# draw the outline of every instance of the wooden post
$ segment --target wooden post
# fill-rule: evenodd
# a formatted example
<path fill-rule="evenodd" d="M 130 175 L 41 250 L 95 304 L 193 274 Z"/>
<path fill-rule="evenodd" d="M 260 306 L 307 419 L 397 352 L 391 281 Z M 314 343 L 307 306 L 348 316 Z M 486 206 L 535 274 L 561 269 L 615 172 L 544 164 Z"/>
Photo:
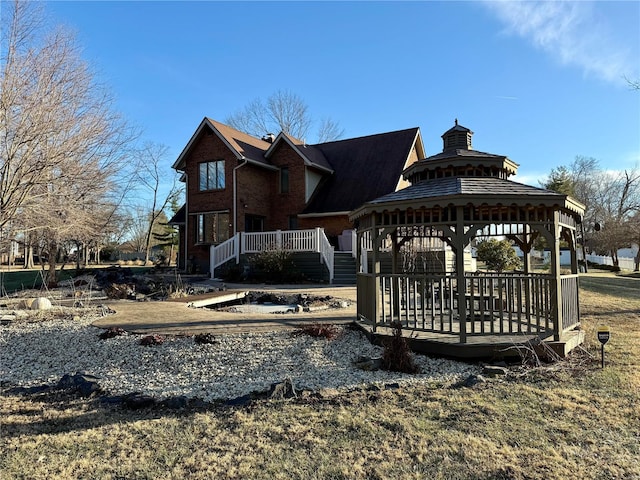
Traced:
<path fill-rule="evenodd" d="M 559 341 L 562 328 L 562 296 L 560 274 L 560 237 L 559 214 L 559 210 L 554 210 L 553 215 L 553 225 L 552 229 L 553 243 L 551 246 L 551 271 L 552 277 L 551 282 L 552 300 L 551 304 L 554 326 L 554 341 Z"/>
<path fill-rule="evenodd" d="M 375 219 L 375 214 L 372 214 L 372 227 L 371 231 L 372 247 L 372 269 L 373 279 L 371 285 L 371 290 L 369 298 L 369 301 L 373 302 L 371 311 L 374 318 L 370 319 L 373 323 L 373 330 L 375 333 L 378 320 L 378 304 L 380 300 L 380 288 L 379 284 L 380 268 L 379 248 L 380 242 L 377 233 L 377 229 Z"/>
<path fill-rule="evenodd" d="M 524 225 L 523 242 L 520 247 L 523 252 L 523 263 L 524 273 L 528 275 L 531 271 L 531 251 L 532 247 L 531 236 L 531 230 L 529 225 Z"/>
<path fill-rule="evenodd" d="M 398 271 L 398 255 L 399 253 L 397 229 L 391 233 L 392 247 L 392 277 L 391 281 L 392 285 L 392 298 L 393 306 L 392 311 L 397 317 L 397 321 L 401 322 L 400 305 L 400 300 L 401 278 L 397 277 Z M 391 317 L 392 323 L 395 319 Z"/>
<path fill-rule="evenodd" d="M 579 269 L 577 255 L 577 242 L 576 231 L 572 230 L 570 236 L 571 240 L 569 243 L 571 258 L 571 274 L 579 274 Z"/>
<path fill-rule="evenodd" d="M 457 219 L 455 231 L 455 235 L 451 240 L 455 253 L 458 307 L 460 336 L 460 343 L 466 343 L 467 339 L 467 318 L 466 295 L 466 284 L 464 268 L 464 207 L 458 205 L 456 215 Z"/>

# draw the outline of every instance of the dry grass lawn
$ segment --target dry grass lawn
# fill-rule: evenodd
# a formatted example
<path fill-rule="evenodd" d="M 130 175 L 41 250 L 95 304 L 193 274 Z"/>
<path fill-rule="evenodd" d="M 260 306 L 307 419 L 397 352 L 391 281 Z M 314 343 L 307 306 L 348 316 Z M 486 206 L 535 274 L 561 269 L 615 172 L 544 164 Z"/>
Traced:
<path fill-rule="evenodd" d="M 584 351 L 575 352 L 567 361 L 537 369 L 516 369 L 508 379 L 494 380 L 473 388 L 452 388 L 430 385 L 394 390 L 363 390 L 342 395 L 274 402 L 269 400 L 244 407 L 175 412 L 159 410 L 136 412 L 101 407 L 97 401 L 48 395 L 30 398 L 5 395 L 0 401 L 0 469 L 3 479 L 103 478 L 108 479 L 259 478 L 296 479 L 640 479 L 640 279 L 608 276 L 583 276 L 581 306 L 587 338 Z M 613 336 L 607 347 L 607 367 L 601 370 L 596 330 L 602 323 L 611 326 Z"/>

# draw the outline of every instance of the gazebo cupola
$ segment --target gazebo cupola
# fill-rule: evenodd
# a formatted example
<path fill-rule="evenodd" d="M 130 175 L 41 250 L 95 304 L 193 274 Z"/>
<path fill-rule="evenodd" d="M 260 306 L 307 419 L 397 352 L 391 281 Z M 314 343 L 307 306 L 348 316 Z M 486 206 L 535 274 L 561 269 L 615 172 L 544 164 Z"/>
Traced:
<path fill-rule="evenodd" d="M 457 150 L 458 149 L 472 150 L 472 144 L 471 140 L 473 132 L 467 128 L 459 125 L 457 119 L 455 119 L 455 125 L 442 135 L 444 145 L 443 146 L 443 151 Z"/>
<path fill-rule="evenodd" d="M 517 173 L 518 164 L 512 161 L 505 156 L 492 154 L 478 151 L 472 149 L 472 140 L 473 132 L 469 129 L 460 125 L 456 118 L 454 126 L 442 135 L 443 143 L 443 151 L 413 164 L 403 172 L 404 178 L 412 184 L 420 183 L 420 181 L 444 177 L 492 177 L 506 179 Z"/>
<path fill-rule="evenodd" d="M 472 131 L 458 124 L 456 119 L 455 125 L 443 133 L 443 151 L 414 163 L 402 173 L 410 186 L 368 202 L 350 214 L 350 218 L 357 226 L 359 270 L 358 277 L 358 318 L 375 330 L 379 327 L 387 328 L 400 322 L 404 328 L 426 334 L 442 353 L 452 354 L 455 346 L 468 349 L 470 345 L 503 345 L 538 338 L 558 341 L 579 325 L 578 290 L 577 228 L 581 224 L 584 206 L 566 195 L 513 181 L 509 178 L 517 172 L 518 165 L 505 156 L 477 151 L 472 148 Z M 471 241 L 491 237 L 506 238 L 516 244 L 524 256 L 521 270 L 512 272 L 477 271 L 469 261 Z M 530 260 L 536 238 L 543 238 L 551 252 L 549 271 L 535 271 Z M 560 269 L 560 241 L 565 241 L 570 247 L 570 274 Z"/>

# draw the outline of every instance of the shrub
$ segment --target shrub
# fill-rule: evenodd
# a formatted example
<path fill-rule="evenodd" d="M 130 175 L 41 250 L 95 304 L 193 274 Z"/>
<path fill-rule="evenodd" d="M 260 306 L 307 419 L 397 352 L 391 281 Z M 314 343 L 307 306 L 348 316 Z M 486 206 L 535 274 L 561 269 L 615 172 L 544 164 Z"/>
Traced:
<path fill-rule="evenodd" d="M 488 239 L 478 244 L 477 249 L 477 256 L 478 260 L 485 262 L 488 269 L 496 271 L 500 273 L 505 270 L 521 268 L 521 263 L 511 243 L 507 240 Z"/>
<path fill-rule="evenodd" d="M 244 272 L 242 266 L 234 263 L 230 263 L 230 262 L 220 267 L 219 272 L 220 277 L 225 281 L 230 282 L 238 282 L 244 280 Z"/>
<path fill-rule="evenodd" d="M 252 276 L 263 279 L 271 283 L 275 283 L 300 280 L 302 275 L 297 271 L 293 259 L 292 253 L 281 248 L 272 247 L 264 250 L 252 256 L 249 262 L 252 268 Z"/>
<path fill-rule="evenodd" d="M 160 335 L 156 334 L 152 334 L 154 335 L 148 335 L 141 338 L 139 342 L 140 345 L 145 346 L 161 345 L 164 341 L 164 337 Z"/>
<path fill-rule="evenodd" d="M 117 336 L 121 336 L 128 335 L 127 331 L 119 327 L 110 327 L 99 335 L 100 339 L 104 340 L 116 337 Z"/>
<path fill-rule="evenodd" d="M 341 333 L 341 329 L 337 325 L 317 323 L 312 324 L 300 326 L 294 333 L 296 335 L 301 335 L 303 334 L 318 338 L 319 337 L 323 337 L 329 340 L 332 340 L 338 337 Z"/>
<path fill-rule="evenodd" d="M 406 338 L 402 336 L 402 325 L 399 321 L 392 324 L 393 333 L 392 337 L 384 342 L 384 350 L 382 360 L 382 368 L 386 370 L 412 374 L 419 373 L 419 369 L 414 360 Z"/>

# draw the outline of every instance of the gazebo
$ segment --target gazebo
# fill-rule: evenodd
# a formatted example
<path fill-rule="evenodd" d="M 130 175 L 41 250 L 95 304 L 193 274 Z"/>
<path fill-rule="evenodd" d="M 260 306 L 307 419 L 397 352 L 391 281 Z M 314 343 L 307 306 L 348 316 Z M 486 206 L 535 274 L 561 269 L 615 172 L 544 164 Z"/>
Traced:
<path fill-rule="evenodd" d="M 357 296 L 358 324 L 373 336 L 389 334 L 392 327 L 400 323 L 414 350 L 459 357 L 495 356 L 513 344 L 549 342 L 561 356 L 581 340 L 578 289 L 577 230 L 582 221 L 584 206 L 566 195 L 512 181 L 508 178 L 516 174 L 518 165 L 505 156 L 472 150 L 472 132 L 456 122 L 454 126 L 442 135 L 444 147 L 442 152 L 414 163 L 403 172 L 404 178 L 411 183 L 409 187 L 370 201 L 351 213 L 350 218 L 356 225 L 358 253 Z M 472 242 L 491 237 L 511 239 L 524 254 L 521 271 L 496 272 L 477 271 L 471 253 Z M 531 255 L 534 240 L 543 237 L 550 252 L 548 270 L 533 271 Z M 561 269 L 560 242 L 569 247 L 571 264 Z"/>

